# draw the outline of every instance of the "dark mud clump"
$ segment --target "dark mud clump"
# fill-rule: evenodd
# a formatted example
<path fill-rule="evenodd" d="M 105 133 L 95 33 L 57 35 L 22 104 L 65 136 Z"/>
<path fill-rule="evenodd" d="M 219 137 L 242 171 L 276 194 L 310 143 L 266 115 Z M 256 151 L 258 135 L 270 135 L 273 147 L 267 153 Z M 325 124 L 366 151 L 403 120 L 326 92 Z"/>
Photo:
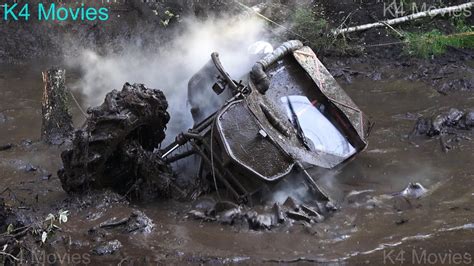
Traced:
<path fill-rule="evenodd" d="M 465 111 L 461 111 L 457 109 L 453 108 L 446 112 L 437 115 L 430 118 L 420 117 L 417 121 L 413 130 L 412 135 L 425 135 L 431 137 L 447 133 L 454 133 L 453 129 L 454 130 L 458 129 L 463 130 L 468 130 L 474 127 L 474 110 Z"/>
<path fill-rule="evenodd" d="M 84 126 L 75 132 L 72 148 L 62 153 L 62 158 L 64 166 L 58 173 L 63 189 L 69 193 L 84 192 L 91 189 L 112 188 L 119 193 L 128 194 L 138 191 L 144 191 L 149 194 L 167 197 L 170 192 L 170 185 L 172 181 L 170 169 L 153 150 L 157 147 L 165 137 L 164 130 L 170 118 L 166 110 L 168 105 L 164 95 L 161 91 L 147 88 L 141 84 L 130 84 L 126 83 L 121 91 L 114 90 L 107 95 L 102 105 L 88 110 L 90 116 Z"/>
<path fill-rule="evenodd" d="M 473 51 L 461 51 L 462 53 L 451 48 L 449 51 L 449 55 L 442 56 L 430 62 L 422 62 L 416 63 L 417 67 L 408 77 L 409 80 L 421 80 L 430 84 L 435 90 L 444 95 L 445 95 L 455 92 L 463 91 L 470 92 L 474 91 L 474 70 L 468 62 L 474 60 L 474 55 Z"/>
<path fill-rule="evenodd" d="M 290 226 L 294 223 L 301 223 L 309 227 L 313 224 L 322 222 L 336 209 L 330 202 L 324 203 L 320 202 L 316 202 L 309 204 L 296 204 L 294 198 L 288 197 L 284 204 L 274 203 L 274 206 L 265 206 L 251 208 L 243 205 L 237 205 L 231 202 L 220 201 L 216 202 L 209 198 L 203 198 L 198 200 L 195 204 L 192 210 L 188 212 L 188 217 L 191 218 L 208 222 L 217 222 L 222 224 L 235 226 L 241 229 L 262 230 L 267 230 L 274 229 L 279 227 L 284 228 Z"/>
<path fill-rule="evenodd" d="M 4 201 L 1 197 L 0 200 L 0 231 L 3 232 L 4 232 L 6 228 L 5 226 L 7 218 L 7 211 L 5 206 Z"/>
<path fill-rule="evenodd" d="M 409 137 L 411 139 L 416 136 L 426 136 L 431 138 L 438 137 L 442 151 L 445 153 L 454 148 L 454 144 L 462 141 L 463 140 L 472 141 L 471 137 L 467 136 L 466 132 L 474 127 L 474 110 L 462 111 L 452 107 L 449 111 L 428 118 L 424 117 L 418 118 L 412 131 Z"/>
<path fill-rule="evenodd" d="M 104 255 L 108 255 L 113 254 L 121 248 L 122 248 L 122 245 L 120 241 L 118 240 L 113 240 L 105 242 L 97 246 L 92 250 L 92 254 L 100 256 Z"/>

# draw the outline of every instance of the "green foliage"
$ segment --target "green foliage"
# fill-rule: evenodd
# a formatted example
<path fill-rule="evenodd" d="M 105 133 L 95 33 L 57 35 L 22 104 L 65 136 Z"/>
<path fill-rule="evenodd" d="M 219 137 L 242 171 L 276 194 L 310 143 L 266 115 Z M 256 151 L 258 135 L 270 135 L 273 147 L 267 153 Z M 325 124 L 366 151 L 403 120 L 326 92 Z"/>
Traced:
<path fill-rule="evenodd" d="M 176 15 L 171 12 L 172 11 L 166 10 L 164 14 L 166 15 L 166 19 L 160 21 L 162 25 L 162 26 L 167 27 L 169 24 L 172 18 L 176 16 Z"/>
<path fill-rule="evenodd" d="M 322 18 L 318 18 L 310 9 L 299 8 L 295 10 L 292 16 L 293 25 L 292 30 L 298 34 L 304 37 L 310 46 L 319 50 L 325 47 L 330 41 L 326 34 L 328 31 L 328 24 L 326 20 Z"/>
<path fill-rule="evenodd" d="M 470 26 L 466 24 L 465 19 L 464 17 L 460 17 L 453 19 L 452 25 L 453 24 L 456 30 L 456 32 L 460 33 L 465 32 L 471 32 L 474 30 L 474 26 Z"/>
<path fill-rule="evenodd" d="M 472 26 L 466 25 L 463 20 L 456 20 L 453 24 L 456 32 L 450 35 L 446 35 L 435 29 L 428 32 L 420 33 L 413 33 L 409 32 L 405 33 L 406 50 L 408 54 L 410 54 L 426 58 L 433 56 L 440 55 L 446 52 L 447 47 L 466 48 L 474 49 L 474 35 Z"/>

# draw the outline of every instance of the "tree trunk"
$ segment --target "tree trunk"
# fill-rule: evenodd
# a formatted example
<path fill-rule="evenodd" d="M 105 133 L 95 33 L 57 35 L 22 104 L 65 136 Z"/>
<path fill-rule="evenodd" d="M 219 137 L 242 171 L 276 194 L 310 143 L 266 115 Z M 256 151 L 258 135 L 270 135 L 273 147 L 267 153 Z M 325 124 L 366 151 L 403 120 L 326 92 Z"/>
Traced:
<path fill-rule="evenodd" d="M 65 70 L 53 68 L 42 73 L 43 77 L 44 87 L 42 105 L 42 117 L 43 115 L 41 133 L 41 139 L 47 143 L 58 145 L 63 143 L 65 139 L 70 138 L 73 130 L 74 130 L 72 121 L 72 117 L 69 111 L 68 104 L 67 89 L 65 85 Z"/>

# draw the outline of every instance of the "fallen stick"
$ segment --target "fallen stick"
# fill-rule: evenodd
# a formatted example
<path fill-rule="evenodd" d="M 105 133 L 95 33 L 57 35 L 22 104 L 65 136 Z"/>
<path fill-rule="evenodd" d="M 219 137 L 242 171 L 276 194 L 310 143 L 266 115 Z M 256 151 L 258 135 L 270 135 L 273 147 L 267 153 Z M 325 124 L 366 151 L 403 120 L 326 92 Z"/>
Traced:
<path fill-rule="evenodd" d="M 341 29 L 332 30 L 332 34 L 335 35 L 346 33 L 356 32 L 378 27 L 383 27 L 389 25 L 394 25 L 430 16 L 433 17 L 439 15 L 443 15 L 448 13 L 452 13 L 468 9 L 474 7 L 474 2 L 469 2 L 471 3 L 467 3 L 455 6 L 425 11 L 416 13 L 406 16 L 374 23 L 366 24 L 352 27 Z"/>
<path fill-rule="evenodd" d="M 11 258 L 16 261 L 20 261 L 20 259 L 16 257 L 11 254 L 1 251 L 0 250 L 0 255 L 5 256 L 7 256 Z"/>
<path fill-rule="evenodd" d="M 0 145 L 0 151 L 5 151 L 10 149 L 13 148 L 13 144 L 9 143 L 8 144 Z"/>
<path fill-rule="evenodd" d="M 117 221 L 107 222 L 105 222 L 99 225 L 99 228 L 111 228 L 120 226 L 124 225 L 128 223 L 130 219 L 130 217 L 127 217 L 129 218 L 125 218 Z"/>

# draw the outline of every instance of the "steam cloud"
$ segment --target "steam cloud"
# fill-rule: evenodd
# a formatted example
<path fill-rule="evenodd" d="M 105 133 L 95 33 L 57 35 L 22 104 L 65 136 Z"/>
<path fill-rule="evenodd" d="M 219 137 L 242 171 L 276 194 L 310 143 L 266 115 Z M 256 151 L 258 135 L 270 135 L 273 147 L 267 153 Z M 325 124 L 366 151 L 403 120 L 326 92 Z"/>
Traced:
<path fill-rule="evenodd" d="M 166 134 L 165 144 L 171 142 L 177 134 L 191 127 L 193 122 L 187 101 L 187 86 L 189 79 L 209 61 L 211 53 L 215 51 L 219 52 L 222 63 L 227 71 L 233 78 L 237 79 L 250 71 L 253 62 L 249 60 L 249 54 L 248 47 L 258 41 L 265 40 L 266 30 L 263 21 L 253 18 L 230 18 L 224 19 L 211 19 L 204 21 L 188 20 L 184 21 L 186 27 L 183 32 L 154 54 L 142 47 L 140 39 L 125 44 L 125 48 L 120 54 L 112 53 L 101 55 L 89 49 L 82 49 L 78 57 L 69 61 L 70 67 L 79 68 L 83 74 L 77 83 L 72 85 L 72 89 L 82 93 L 86 105 L 95 106 L 102 103 L 105 95 L 113 89 L 121 89 L 125 82 L 134 83 L 142 83 L 149 87 L 162 90 L 167 98 L 169 105 L 168 111 L 171 117 Z M 290 195 L 300 202 L 307 201 L 311 196 L 308 192 L 308 188 L 304 183 L 301 176 L 297 176 L 290 182 L 284 182 L 270 194 L 269 202 L 283 202 Z M 186 167 L 194 164 L 190 162 L 180 166 L 178 175 L 184 177 L 190 177 L 194 168 Z"/>
<path fill-rule="evenodd" d="M 69 61 L 69 66 L 79 68 L 82 72 L 82 78 L 71 88 L 83 94 L 86 105 L 95 106 L 101 103 L 107 93 L 114 89 L 121 89 L 125 82 L 136 83 L 142 83 L 149 87 L 162 90 L 167 98 L 171 120 L 168 125 L 167 138 L 166 142 L 171 141 L 176 134 L 190 127 L 193 123 L 187 103 L 187 84 L 189 80 L 210 58 L 210 54 L 215 51 L 219 52 L 222 63 L 231 76 L 237 79 L 250 70 L 251 66 L 247 59 L 248 47 L 253 43 L 262 39 L 265 32 L 264 24 L 256 19 L 249 18 L 243 19 L 210 19 L 206 21 L 185 20 L 185 30 L 165 47 L 159 48 L 157 53 L 152 54 L 141 46 L 139 41 L 135 40 L 125 45 L 125 49 L 119 54 L 113 53 L 102 55 L 88 49 L 82 49 L 78 58 Z M 158 41 L 161 36 L 156 36 Z"/>

